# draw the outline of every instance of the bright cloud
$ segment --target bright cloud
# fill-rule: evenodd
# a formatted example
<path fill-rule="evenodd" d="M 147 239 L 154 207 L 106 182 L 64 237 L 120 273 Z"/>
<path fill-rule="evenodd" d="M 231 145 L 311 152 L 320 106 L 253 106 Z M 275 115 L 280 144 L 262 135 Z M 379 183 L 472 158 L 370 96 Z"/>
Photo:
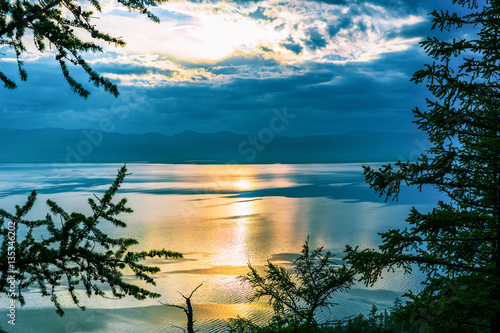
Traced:
<path fill-rule="evenodd" d="M 155 87 L 162 86 L 174 82 L 181 84 L 184 82 L 209 82 L 226 83 L 235 78 L 246 79 L 270 79 L 285 78 L 294 75 L 305 74 L 307 70 L 284 64 L 278 64 L 274 63 L 269 64 L 257 65 L 249 63 L 245 63 L 247 59 L 240 59 L 240 64 L 210 66 L 205 68 L 192 65 L 188 67 L 183 66 L 162 56 L 148 54 L 150 55 L 118 55 L 120 56 L 109 55 L 104 58 L 99 58 L 89 61 L 91 64 L 108 68 L 107 71 L 102 73 L 106 77 L 120 82 L 120 85 L 127 86 Z M 123 68 L 126 68 L 126 73 L 123 73 Z"/>
<path fill-rule="evenodd" d="M 115 36 L 121 36 L 128 43 L 124 49 L 104 44 L 106 54 L 92 56 L 94 64 L 127 65 L 144 69 L 133 73 L 108 72 L 106 76 L 118 80 L 123 84 L 146 85 L 162 85 L 170 82 L 217 81 L 226 80 L 232 77 L 247 77 L 260 78 L 285 76 L 297 72 L 307 63 L 333 63 L 362 62 L 377 59 L 384 53 L 404 51 L 418 42 L 418 38 L 408 38 L 398 34 L 400 30 L 423 21 L 423 16 L 411 15 L 402 10 L 374 5 L 366 1 L 354 1 L 341 5 L 315 1 L 293 0 L 266 0 L 241 4 L 236 2 L 215 1 L 198 3 L 185 0 L 172 0 L 153 10 L 163 21 L 159 24 L 153 23 L 144 16 L 129 12 L 115 1 L 107 0 L 103 2 L 103 11 L 95 22 L 98 28 Z M 252 67 L 250 63 L 231 66 L 232 74 L 220 74 L 221 63 L 234 59 L 257 58 L 274 61 L 273 69 Z M 9 56 L 1 59 L 5 61 L 15 60 Z M 38 59 L 27 55 L 25 61 Z"/>
<path fill-rule="evenodd" d="M 194 3 L 186 1 L 174 1 L 165 3 L 157 11 L 162 21 L 159 25 L 142 18 L 132 17 L 123 14 L 123 9 L 107 10 L 108 14 L 100 20 L 100 27 L 117 35 L 122 35 L 129 45 L 120 52 L 139 54 L 149 53 L 162 55 L 178 61 L 194 63 L 214 63 L 236 55 L 261 55 L 288 64 L 306 61 L 330 62 L 341 61 L 363 61 L 375 59 L 383 53 L 404 50 L 415 43 L 416 39 L 392 38 L 385 37 L 405 26 L 424 21 L 423 17 L 392 12 L 386 8 L 360 3 L 343 6 L 310 1 L 294 0 L 284 2 L 277 0 L 268 0 L 244 5 L 224 2 L 204 3 Z"/>

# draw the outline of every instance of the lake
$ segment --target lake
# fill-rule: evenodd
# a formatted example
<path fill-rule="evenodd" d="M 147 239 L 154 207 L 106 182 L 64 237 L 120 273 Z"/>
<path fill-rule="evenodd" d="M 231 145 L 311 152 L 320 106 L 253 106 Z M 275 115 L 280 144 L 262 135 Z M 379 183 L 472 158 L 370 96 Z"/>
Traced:
<path fill-rule="evenodd" d="M 361 164 L 180 165 L 148 164 L 127 164 L 129 174 L 116 198 L 126 197 L 134 213 L 122 216 L 128 227 L 120 230 L 103 224 L 103 230 L 115 236 L 134 237 L 141 243 L 132 250 L 167 249 L 183 252 L 184 260 L 149 260 L 148 263 L 159 266 L 162 271 L 156 275 L 157 286 L 150 288 L 162 294 L 161 302 L 183 305 L 183 299 L 178 293 L 189 294 L 199 284 L 204 283 L 193 297 L 196 326 L 202 332 L 223 332 L 225 319 L 240 315 L 263 321 L 269 314 L 269 308 L 264 302 L 248 303 L 250 290 L 238 281 L 237 276 L 245 274 L 248 262 L 261 269 L 268 260 L 289 267 L 300 251 L 304 240 L 309 236 L 312 247 L 321 246 L 335 253 L 339 263 L 346 244 L 373 247 L 380 245 L 379 232 L 407 226 L 405 220 L 412 206 L 424 211 L 430 211 L 439 198 L 431 189 L 420 193 L 414 189 L 403 189 L 398 202 L 384 202 L 365 184 Z M 185 315 L 178 309 L 166 307 L 153 300 L 138 301 L 133 299 L 113 300 L 98 298 L 82 299 L 89 310 L 84 312 L 75 309 L 67 295 L 61 293 L 62 302 L 70 309 L 65 317 L 58 318 L 49 300 L 41 297 L 35 288 L 26 291 L 27 305 L 18 310 L 18 320 L 14 329 L 7 327 L 7 320 L 0 322 L 3 328 L 15 332 L 175 332 L 185 323 Z M 67 211 L 91 212 L 86 200 L 94 194 L 101 195 L 113 181 L 120 166 L 116 164 L 0 164 L 0 207 L 13 213 L 15 204 L 22 205 L 31 190 L 36 189 L 38 193 L 37 203 L 30 215 L 34 220 L 48 212 L 45 202 L 50 197 Z M 358 283 L 350 291 L 336 294 L 334 299 L 339 305 L 321 314 L 320 321 L 343 318 L 348 315 L 368 312 L 373 303 L 381 309 L 390 307 L 396 297 L 409 290 L 418 290 L 421 278 L 418 273 L 407 275 L 397 271 L 387 275 L 370 288 Z M 8 301 L 4 295 L 1 299 L 4 310 Z M 365 163 L 375 167 L 382 163 Z"/>

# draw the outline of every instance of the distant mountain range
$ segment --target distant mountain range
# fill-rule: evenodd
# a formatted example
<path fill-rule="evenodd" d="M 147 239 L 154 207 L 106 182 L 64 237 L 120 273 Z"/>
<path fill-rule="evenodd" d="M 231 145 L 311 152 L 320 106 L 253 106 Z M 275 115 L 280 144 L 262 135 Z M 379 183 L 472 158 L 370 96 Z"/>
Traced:
<path fill-rule="evenodd" d="M 0 129 L 0 163 L 80 163 L 111 162 L 190 163 L 213 164 L 228 163 L 242 164 L 277 163 L 325 163 L 348 162 L 370 162 L 414 159 L 426 148 L 427 142 L 423 133 L 352 132 L 343 134 L 293 137 L 276 136 L 270 131 L 261 131 L 260 135 L 251 136 L 225 132 L 206 134 L 187 131 L 171 136 L 156 133 L 142 134 L 123 134 L 93 130 L 71 130 L 48 128 L 44 129 L 24 130 Z"/>

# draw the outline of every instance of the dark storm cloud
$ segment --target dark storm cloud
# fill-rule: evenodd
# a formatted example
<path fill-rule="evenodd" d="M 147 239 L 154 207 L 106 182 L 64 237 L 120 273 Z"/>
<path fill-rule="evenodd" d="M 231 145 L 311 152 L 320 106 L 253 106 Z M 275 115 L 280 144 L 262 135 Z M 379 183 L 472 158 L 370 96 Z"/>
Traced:
<path fill-rule="evenodd" d="M 172 134 L 188 130 L 203 132 L 230 131 L 255 135 L 263 128 L 268 127 L 276 109 L 281 111 L 285 106 L 288 113 L 296 116 L 279 135 L 325 134 L 362 130 L 395 131 L 415 131 L 411 110 L 417 105 L 425 110 L 425 97 L 429 97 L 423 85 L 415 85 L 409 81 L 412 74 L 429 61 L 417 45 L 403 52 L 384 53 L 378 59 L 367 62 L 348 62 L 344 64 L 315 63 L 311 61 L 294 65 L 284 65 L 271 58 L 273 50 L 267 45 L 260 48 L 266 56 L 247 56 L 231 57 L 214 64 L 200 64 L 180 63 L 184 68 L 195 69 L 199 67 L 221 79 L 192 82 L 164 82 L 154 87 L 120 86 L 121 95 L 116 99 L 100 89 L 91 88 L 87 76 L 77 70 L 73 72 L 76 78 L 93 92 L 87 101 L 72 92 L 53 58 L 25 62 L 29 77 L 27 82 L 19 82 L 19 89 L 11 91 L 0 86 L 0 128 L 38 128 L 49 127 L 72 128 L 99 128 L 103 122 L 111 123 L 114 132 L 135 133 L 158 132 Z M 326 30 L 319 30 L 313 21 L 304 31 L 306 39 L 300 40 L 290 38 L 281 45 L 296 54 L 324 47 L 325 42 L 338 35 L 340 31 L 353 37 L 355 32 L 363 33 L 372 27 L 352 17 L 362 14 L 366 1 L 314 0 L 322 3 L 349 7 L 349 12 L 334 22 L 322 22 Z M 434 4 L 429 0 L 419 1 L 399 1 L 367 0 L 372 4 L 386 8 L 388 15 L 396 17 L 400 14 L 424 15 L 444 3 Z M 168 79 L 177 72 L 133 64 L 113 64 L 101 63 L 93 66 L 99 73 L 128 74 L 154 74 Z M 423 37 L 429 34 L 430 23 L 428 18 L 424 22 L 397 29 L 382 37 L 386 39 Z M 18 79 L 15 63 L 1 62 L 2 71 L 10 77 Z M 254 19 L 267 19 L 263 3 L 252 15 Z M 329 54 L 323 60 L 347 60 L 335 54 Z M 284 23 L 274 29 L 281 30 L 287 28 Z M 255 1 L 237 1 L 241 3 L 259 2 Z M 278 46 L 273 52 L 279 52 Z"/>
<path fill-rule="evenodd" d="M 170 86 L 146 90 L 148 101 L 160 100 L 168 97 L 172 104 L 154 103 L 154 114 L 159 114 L 166 120 L 165 129 L 174 132 L 187 128 L 203 132 L 211 132 L 219 130 L 254 133 L 268 124 L 273 109 L 280 109 L 284 107 L 297 116 L 297 122 L 292 122 L 287 129 L 287 135 L 340 132 L 355 130 L 413 131 L 411 108 L 424 104 L 425 88 L 408 82 L 411 75 L 425 59 L 418 49 L 412 49 L 400 55 L 388 55 L 376 61 L 362 65 L 356 64 L 339 65 L 329 64 L 317 64 L 304 73 L 285 77 L 261 79 L 237 79 L 221 84 Z"/>
<path fill-rule="evenodd" d="M 230 58 L 225 59 L 217 63 L 215 67 L 222 66 L 243 66 L 247 65 L 256 68 L 267 68 L 271 67 L 274 68 L 280 65 L 277 60 L 271 58 L 267 59 L 261 56 L 235 56 Z M 186 66 L 190 66 L 187 63 Z"/>
<path fill-rule="evenodd" d="M 16 91 L 0 90 L 2 127 L 13 128 L 53 127 L 72 128 L 97 127 L 102 119 L 113 119 L 114 131 L 130 133 L 160 132 L 171 134 L 188 129 L 203 132 L 213 132 L 226 130 L 243 133 L 256 133 L 262 128 L 269 125 L 274 109 L 280 110 L 284 107 L 296 117 L 281 134 L 290 135 L 346 132 L 356 130 L 403 131 L 413 130 L 411 109 L 416 106 L 424 106 L 425 88 L 408 82 L 412 73 L 421 68 L 426 59 L 418 46 L 404 52 L 387 54 L 379 59 L 364 63 L 330 64 L 312 63 L 305 65 L 290 75 L 280 75 L 281 71 L 287 70 L 274 61 L 261 58 L 234 58 L 205 68 L 215 74 L 239 75 L 249 68 L 259 68 L 266 72 L 275 73 L 275 77 L 257 78 L 235 78 L 221 82 L 173 83 L 162 86 L 145 88 L 120 86 L 121 95 L 117 100 L 99 90 L 94 90 L 90 98 L 85 101 L 72 93 L 54 64 L 51 73 L 47 66 L 30 66 L 30 82 Z M 109 72 L 113 66 L 100 65 L 97 69 L 101 72 Z M 50 82 L 46 87 L 42 86 L 43 81 Z M 82 75 L 80 81 L 87 81 Z M 28 100 L 22 96 L 31 96 Z"/>
<path fill-rule="evenodd" d="M 305 44 L 309 49 L 314 50 L 323 48 L 327 45 L 327 41 L 325 39 L 319 32 L 317 28 L 310 28 L 306 30 L 306 35 L 307 39 L 304 40 Z"/>
<path fill-rule="evenodd" d="M 418 11 L 422 8 L 430 8 L 435 7 L 438 5 L 435 0 L 305 0 L 305 2 L 313 2 L 322 3 L 330 5 L 343 6 L 348 6 L 350 7 L 362 4 L 369 4 L 386 8 L 395 9 L 399 11 L 410 12 L 414 12 Z M 246 4 L 261 3 L 266 0 L 230 0 L 229 2 L 240 4 Z M 190 2 L 199 3 L 218 3 L 218 0 L 189 0 Z"/>
<path fill-rule="evenodd" d="M 265 15 L 264 13 L 266 9 L 267 8 L 262 7 L 258 7 L 257 10 L 256 10 L 248 15 L 251 18 L 258 20 L 260 19 L 265 20 L 273 21 L 275 18 L 270 17 Z"/>
<path fill-rule="evenodd" d="M 287 24 L 283 23 L 279 25 L 274 28 L 274 30 L 279 32 L 283 30 L 285 27 L 286 25 Z"/>
<path fill-rule="evenodd" d="M 196 82 L 172 82 L 154 87 L 120 86 L 120 98 L 115 99 L 101 90 L 91 88 L 87 77 L 77 70 L 73 72 L 76 78 L 92 91 L 90 98 L 85 100 L 73 94 L 53 59 L 43 59 L 26 63 L 29 76 L 27 83 L 19 82 L 19 89 L 12 91 L 0 87 L 0 128 L 30 128 L 51 127 L 74 128 L 97 128 L 101 121 L 111 119 L 116 132 L 161 132 L 170 134 L 189 129 L 204 132 L 225 130 L 247 133 L 254 133 L 268 124 L 273 111 L 285 107 L 298 117 L 281 134 L 311 134 L 344 132 L 354 130 L 413 130 L 411 110 L 416 105 L 424 106 L 425 88 L 408 82 L 411 74 L 422 66 L 426 60 L 419 47 L 413 47 L 406 51 L 383 54 L 380 59 L 362 63 L 330 64 L 309 62 L 293 66 L 282 65 L 278 61 L 260 56 L 232 57 L 215 64 L 199 64 L 179 63 L 187 69 L 193 69 L 200 66 L 213 75 L 230 77 L 222 81 L 208 81 L 208 77 L 198 76 Z M 323 3 L 349 7 L 349 11 L 335 22 L 327 22 L 327 32 L 323 35 L 316 25 L 304 29 L 305 38 L 299 41 L 290 37 L 280 45 L 296 54 L 325 47 L 328 39 L 333 38 L 341 31 L 348 34 L 363 33 L 370 28 L 361 21 L 351 19 L 366 10 L 366 1 L 315 0 Z M 170 79 L 176 71 L 126 64 L 94 64 L 97 72 L 127 75 L 155 74 Z M 387 9 L 389 13 L 404 13 L 419 14 L 428 12 L 433 8 L 429 1 L 399 1 L 369 0 L 370 3 Z M 429 31 L 429 19 L 422 23 L 404 26 L 383 37 L 388 38 L 404 37 L 409 38 L 425 36 Z M 2 69 L 9 77 L 18 78 L 15 63 L 2 63 Z M 255 19 L 269 20 L 262 5 L 250 15 Z M 333 60 L 346 60 L 338 55 L 330 54 L 324 59 Z M 271 54 L 273 50 L 267 46 L 260 46 L 261 51 Z M 274 29 L 284 30 L 285 24 Z M 257 1 L 237 1 L 244 4 Z"/>
<path fill-rule="evenodd" d="M 323 3 L 331 5 L 350 6 L 348 5 L 358 4 L 362 2 L 368 3 L 379 6 L 386 7 L 402 9 L 413 9 L 421 7 L 423 4 L 426 5 L 432 4 L 437 1 L 431 0 L 304 0 L 310 2 L 314 2 Z M 266 0 L 229 0 L 229 2 L 242 4 L 257 3 L 263 2 Z M 197 3 L 217 3 L 221 1 L 217 0 L 189 0 L 190 2 Z"/>
<path fill-rule="evenodd" d="M 348 4 L 348 0 L 308 0 L 310 1 L 321 2 L 329 4 L 338 5 L 344 5 Z"/>
<path fill-rule="evenodd" d="M 268 53 L 273 52 L 273 50 L 267 47 L 263 46 L 259 46 L 259 49 L 263 51 Z"/>
<path fill-rule="evenodd" d="M 333 37 L 339 33 L 341 29 L 349 29 L 353 24 L 352 18 L 348 16 L 342 16 L 336 24 L 329 25 L 328 29 L 329 37 Z"/>
<path fill-rule="evenodd" d="M 310 2 L 323 3 L 328 5 L 332 5 L 353 8 L 361 6 L 365 6 L 368 4 L 382 7 L 392 11 L 409 14 L 425 14 L 436 8 L 441 9 L 449 7 L 451 1 L 421 0 L 304 0 L 305 3 Z M 264 3 L 267 0 L 230 0 L 227 2 L 244 5 Z M 187 0 L 194 3 L 219 3 L 221 0 Z M 265 19 L 268 17 L 258 17 L 257 18 Z M 260 15 L 257 12 L 256 15 Z"/>
<path fill-rule="evenodd" d="M 366 5 L 368 4 L 385 8 L 392 11 L 396 11 L 400 13 L 420 13 L 422 9 L 431 8 L 435 7 L 435 2 L 437 1 L 431 0 L 308 0 L 320 3 L 324 3 L 332 5 L 336 5 L 353 8 L 357 7 L 361 5 Z"/>
<path fill-rule="evenodd" d="M 280 46 L 284 47 L 286 49 L 295 53 L 295 54 L 299 54 L 302 52 L 303 48 L 300 44 L 294 41 L 292 37 L 290 37 L 285 41 L 287 42 L 280 43 Z"/>

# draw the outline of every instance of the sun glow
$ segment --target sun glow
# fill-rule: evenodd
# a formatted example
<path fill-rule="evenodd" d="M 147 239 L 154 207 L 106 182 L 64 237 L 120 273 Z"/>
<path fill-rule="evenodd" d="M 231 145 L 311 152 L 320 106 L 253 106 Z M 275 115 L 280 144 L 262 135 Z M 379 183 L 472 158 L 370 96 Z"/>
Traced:
<path fill-rule="evenodd" d="M 232 55 L 238 51 L 248 51 L 256 49 L 260 45 L 271 39 L 274 39 L 272 31 L 269 31 L 254 21 L 240 17 L 239 19 L 228 17 L 222 17 L 218 15 L 205 16 L 199 26 L 190 26 L 185 28 L 183 32 L 187 38 L 183 40 L 180 46 L 182 45 L 174 55 L 184 59 L 211 61 L 221 60 Z"/>
<path fill-rule="evenodd" d="M 204 2 L 198 3 L 182 0 L 165 2 L 155 10 L 161 20 L 160 26 L 144 17 L 129 17 L 119 5 L 106 10 L 106 19 L 99 22 L 99 29 L 121 36 L 127 41 L 126 51 L 108 50 L 120 53 L 131 54 L 155 54 L 167 57 L 176 62 L 187 62 L 193 64 L 210 64 L 232 57 L 247 57 L 258 56 L 274 59 L 283 64 L 297 63 L 308 60 L 321 61 L 353 61 L 376 59 L 381 53 L 399 51 L 416 43 L 415 39 L 400 37 L 396 42 L 384 36 L 389 32 L 396 31 L 407 25 L 413 25 L 424 20 L 423 17 L 412 15 L 391 15 L 382 7 L 370 8 L 360 4 L 358 10 L 337 5 L 311 2 L 292 1 L 285 3 L 275 0 L 264 0 L 257 5 L 249 3 L 241 4 L 222 2 Z M 347 29 L 340 26 L 341 17 L 350 16 L 357 25 Z M 329 34 L 329 26 L 340 28 L 336 34 Z M 357 26 L 366 26 L 368 29 L 358 29 Z M 368 9 L 370 15 L 364 13 Z M 386 48 L 387 43 L 392 47 Z"/>
<path fill-rule="evenodd" d="M 238 181 L 234 184 L 237 189 L 242 191 L 249 190 L 252 188 L 252 183 L 251 181 L 247 179 L 243 179 Z"/>

